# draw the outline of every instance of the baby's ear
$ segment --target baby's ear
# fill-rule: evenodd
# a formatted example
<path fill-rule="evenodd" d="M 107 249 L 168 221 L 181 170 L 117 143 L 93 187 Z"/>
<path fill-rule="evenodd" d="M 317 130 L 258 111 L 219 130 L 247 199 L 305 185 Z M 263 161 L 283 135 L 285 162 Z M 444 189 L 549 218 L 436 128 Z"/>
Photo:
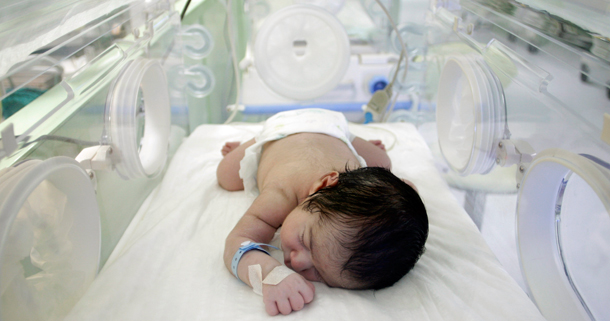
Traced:
<path fill-rule="evenodd" d="M 328 173 L 324 175 L 319 179 L 314 182 L 310 189 L 309 194 L 310 195 L 318 191 L 323 188 L 327 187 L 334 186 L 338 183 L 339 174 L 337 171 L 333 171 Z"/>

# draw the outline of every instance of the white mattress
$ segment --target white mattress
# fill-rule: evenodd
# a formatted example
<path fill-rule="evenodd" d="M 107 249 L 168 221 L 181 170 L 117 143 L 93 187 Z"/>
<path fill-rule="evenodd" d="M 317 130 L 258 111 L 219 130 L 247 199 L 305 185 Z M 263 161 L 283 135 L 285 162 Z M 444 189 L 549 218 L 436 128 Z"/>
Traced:
<path fill-rule="evenodd" d="M 196 129 L 177 151 L 162 182 L 145 202 L 107 262 L 85 295 L 66 320 L 259 320 L 267 317 L 261 297 L 253 293 L 250 288 L 235 279 L 225 267 L 222 260 L 225 238 L 253 200 L 243 192 L 229 192 L 219 188 L 214 171 L 221 158 L 220 150 L 225 141 L 250 139 L 261 126 L 257 124 L 235 124 L 231 125 L 204 125 Z M 431 153 L 414 126 L 403 122 L 379 125 L 351 125 L 352 132 L 366 139 L 381 138 L 389 150 L 395 174 L 412 180 L 418 187 L 429 214 L 430 230 L 425 253 L 412 271 L 394 286 L 380 291 L 354 291 L 330 288 L 317 282 L 315 300 L 301 311 L 288 315 L 287 320 L 544 320 L 535 306 L 517 284 L 505 271 L 485 243 L 474 224 L 456 201 L 434 167 Z"/>

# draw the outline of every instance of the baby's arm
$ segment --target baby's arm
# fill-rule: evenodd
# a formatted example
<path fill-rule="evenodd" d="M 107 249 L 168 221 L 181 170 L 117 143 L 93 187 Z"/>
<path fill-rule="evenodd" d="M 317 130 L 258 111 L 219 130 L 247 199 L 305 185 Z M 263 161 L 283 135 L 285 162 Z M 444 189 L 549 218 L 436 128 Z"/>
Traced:
<path fill-rule="evenodd" d="M 367 166 L 372 167 L 383 167 L 391 170 L 391 161 L 385 150 L 382 143 L 377 144 L 373 143 L 376 141 L 367 141 L 357 136 L 352 142 L 352 144 L 358 154 L 366 160 Z"/>
<path fill-rule="evenodd" d="M 246 149 L 255 143 L 254 138 L 240 145 L 238 142 L 227 142 L 221 151 L 224 156 L 217 169 L 217 179 L 221 187 L 229 191 L 244 190 L 243 181 L 239 175 L 240 163 L 244 156 Z"/>
<path fill-rule="evenodd" d="M 225 265 L 231 272 L 231 261 L 234 255 L 244 241 L 251 241 L 259 243 L 269 243 L 289 212 L 297 206 L 297 200 L 291 198 L 280 190 L 267 188 L 259 195 L 226 239 L 224 258 Z M 313 300 L 315 288 L 312 284 L 297 273 L 293 273 L 276 285 L 263 285 L 263 297 L 267 314 L 274 315 L 280 313 L 285 314 L 302 309 L 305 304 Z M 276 266 L 283 265 L 268 254 L 256 250 L 247 251 L 242 257 L 237 268 L 239 278 L 252 287 L 248 275 L 248 266 L 257 264 L 261 266 L 263 280 Z"/>

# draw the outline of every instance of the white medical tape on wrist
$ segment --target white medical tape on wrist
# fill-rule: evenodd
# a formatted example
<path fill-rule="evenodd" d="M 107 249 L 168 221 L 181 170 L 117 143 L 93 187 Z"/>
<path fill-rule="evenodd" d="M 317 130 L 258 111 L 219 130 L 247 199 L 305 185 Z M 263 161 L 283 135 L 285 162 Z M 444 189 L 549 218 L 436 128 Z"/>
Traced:
<path fill-rule="evenodd" d="M 250 283 L 254 292 L 255 293 L 262 296 L 262 270 L 261 265 L 258 264 L 254 265 L 249 265 L 248 268 L 248 275 Z"/>
<path fill-rule="evenodd" d="M 262 282 L 262 284 L 272 285 L 276 285 L 278 284 L 284 279 L 290 275 L 296 272 L 283 265 L 282 265 L 275 267 L 266 277 Z"/>

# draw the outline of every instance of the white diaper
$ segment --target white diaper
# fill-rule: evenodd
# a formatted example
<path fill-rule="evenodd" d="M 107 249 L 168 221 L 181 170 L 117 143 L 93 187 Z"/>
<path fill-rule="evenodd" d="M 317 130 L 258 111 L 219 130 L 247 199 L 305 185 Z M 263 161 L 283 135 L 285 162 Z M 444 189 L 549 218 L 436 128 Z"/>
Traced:
<path fill-rule="evenodd" d="M 301 133 L 319 133 L 328 135 L 340 139 L 347 145 L 357 158 L 362 167 L 366 167 L 366 162 L 362 157 L 358 155 L 351 142 L 356 137 L 349 132 L 347 121 L 342 113 L 321 109 L 302 109 L 282 112 L 273 116 L 266 121 L 260 134 L 255 137 L 255 143 L 246 149 L 244 157 L 240 163 L 240 167 L 239 174 L 243 181 L 245 192 L 256 197 L 259 193 L 256 178 L 263 145 L 267 142 L 282 139 L 292 134 Z"/>

